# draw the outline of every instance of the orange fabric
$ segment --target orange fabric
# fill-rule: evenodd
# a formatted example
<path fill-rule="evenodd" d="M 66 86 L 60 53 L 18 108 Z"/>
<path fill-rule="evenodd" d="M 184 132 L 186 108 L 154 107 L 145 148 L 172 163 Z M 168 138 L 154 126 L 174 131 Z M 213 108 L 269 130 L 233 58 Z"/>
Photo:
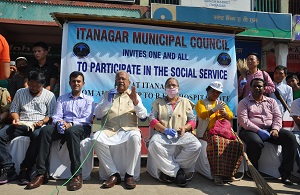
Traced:
<path fill-rule="evenodd" d="M 0 34 L 0 78 L 1 80 L 6 79 L 5 75 L 4 74 L 4 64 L 5 62 L 9 63 L 10 61 L 10 53 L 9 46 L 5 38 Z"/>

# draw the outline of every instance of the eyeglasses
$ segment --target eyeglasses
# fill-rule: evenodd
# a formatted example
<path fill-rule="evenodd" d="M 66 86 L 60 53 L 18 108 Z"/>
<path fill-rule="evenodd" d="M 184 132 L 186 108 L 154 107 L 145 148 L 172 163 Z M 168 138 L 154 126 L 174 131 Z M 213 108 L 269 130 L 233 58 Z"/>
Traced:
<path fill-rule="evenodd" d="M 265 86 L 258 85 L 254 85 L 251 87 L 256 88 L 263 88 Z"/>

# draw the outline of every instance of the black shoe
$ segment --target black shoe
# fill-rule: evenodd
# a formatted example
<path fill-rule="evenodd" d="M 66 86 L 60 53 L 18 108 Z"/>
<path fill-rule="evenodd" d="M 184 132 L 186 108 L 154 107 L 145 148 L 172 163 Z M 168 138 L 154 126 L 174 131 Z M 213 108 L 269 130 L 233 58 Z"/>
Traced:
<path fill-rule="evenodd" d="M 186 176 L 184 171 L 182 171 L 184 170 L 180 168 L 177 173 L 176 178 L 176 184 L 181 187 L 185 187 L 188 183 L 186 179 Z"/>
<path fill-rule="evenodd" d="M 11 168 L 5 168 L 1 169 L 0 184 L 4 184 L 11 181 L 18 179 L 18 175 L 16 174 L 15 169 L 14 167 L 9 167 Z"/>
<path fill-rule="evenodd" d="M 284 172 L 280 172 L 281 176 L 281 182 L 286 185 L 294 185 L 294 184 L 291 180 L 290 182 L 290 178 L 289 180 L 290 173 Z"/>
<path fill-rule="evenodd" d="M 30 179 L 30 175 L 31 169 L 26 167 L 22 167 L 19 174 L 19 185 L 27 185 L 29 183 Z"/>
<path fill-rule="evenodd" d="M 167 175 L 162 172 L 161 173 L 159 179 L 161 181 L 165 183 L 173 183 L 175 181 L 175 177 L 172 177 Z"/>

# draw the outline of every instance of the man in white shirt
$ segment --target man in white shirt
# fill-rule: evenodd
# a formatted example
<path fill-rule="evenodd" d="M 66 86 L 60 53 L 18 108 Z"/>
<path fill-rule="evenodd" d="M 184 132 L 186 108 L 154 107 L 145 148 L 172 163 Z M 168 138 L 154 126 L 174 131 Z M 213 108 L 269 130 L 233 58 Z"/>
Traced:
<path fill-rule="evenodd" d="M 101 118 L 103 128 L 94 134 L 94 139 L 97 140 L 94 148 L 99 160 L 100 165 L 104 168 L 108 178 L 102 185 L 103 188 L 110 188 L 121 182 L 121 177 L 124 177 L 125 185 L 126 189 L 134 189 L 136 185 L 134 178 L 134 171 L 140 157 L 141 147 L 141 133 L 138 127 L 138 118 L 143 119 L 147 118 L 147 110 L 143 105 L 141 99 L 136 92 L 135 85 L 129 90 L 130 81 L 129 74 L 124 71 L 118 71 L 116 74 L 115 81 L 116 89 L 113 89 L 107 92 L 101 97 L 100 102 L 95 109 L 95 118 Z M 113 159 L 109 148 L 118 147 L 122 143 L 126 149 L 126 159 L 118 159 L 124 162 L 126 171 L 118 170 L 116 164 Z"/>
<path fill-rule="evenodd" d="M 275 92 L 273 93 L 270 94 L 270 97 L 274 98 L 276 101 L 278 105 L 282 115 L 282 117 L 287 110 L 282 103 L 278 97 L 278 94 L 281 96 L 288 107 L 289 109 L 291 106 L 291 104 L 293 100 L 293 92 L 292 88 L 283 82 L 287 75 L 287 68 L 283 66 L 279 65 L 280 66 L 276 66 L 273 77 L 274 77 L 274 81 L 273 82 L 275 86 Z M 278 93 L 276 91 L 280 92 Z M 275 94 L 276 93 L 277 93 L 277 95 Z"/>
<path fill-rule="evenodd" d="M 292 132 L 293 132 L 296 138 L 298 144 L 297 145 L 297 149 L 296 162 L 298 166 L 298 171 L 296 172 L 300 173 L 300 98 L 294 100 L 291 105 L 291 110 L 290 115 L 293 119 L 295 123 L 294 128 Z"/>

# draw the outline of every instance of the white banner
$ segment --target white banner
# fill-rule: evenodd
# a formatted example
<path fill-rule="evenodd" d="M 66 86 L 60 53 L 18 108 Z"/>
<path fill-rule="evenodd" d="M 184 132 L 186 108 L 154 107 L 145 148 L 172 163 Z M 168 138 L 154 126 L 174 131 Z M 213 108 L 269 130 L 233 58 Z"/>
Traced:
<path fill-rule="evenodd" d="M 151 110 L 151 104 L 157 97 L 161 97 L 165 95 L 164 85 L 167 78 L 174 77 L 179 80 L 180 90 L 180 96 L 186 97 L 195 103 L 201 99 L 206 98 L 206 88 L 211 81 L 217 80 L 223 83 L 224 87 L 224 91 L 219 98 L 226 102 L 235 114 L 238 100 L 236 86 L 237 86 L 235 42 L 234 35 L 158 27 L 142 25 L 98 22 L 70 22 L 64 24 L 61 68 L 61 86 L 60 95 L 70 91 L 69 82 L 69 74 L 73 71 L 81 71 L 85 76 L 85 85 L 82 92 L 94 97 L 96 103 L 99 102 L 100 97 L 104 92 L 114 87 L 114 83 L 115 73 L 119 70 L 126 70 L 130 75 L 131 84 L 137 86 L 137 91 L 141 97 L 149 113 Z"/>

